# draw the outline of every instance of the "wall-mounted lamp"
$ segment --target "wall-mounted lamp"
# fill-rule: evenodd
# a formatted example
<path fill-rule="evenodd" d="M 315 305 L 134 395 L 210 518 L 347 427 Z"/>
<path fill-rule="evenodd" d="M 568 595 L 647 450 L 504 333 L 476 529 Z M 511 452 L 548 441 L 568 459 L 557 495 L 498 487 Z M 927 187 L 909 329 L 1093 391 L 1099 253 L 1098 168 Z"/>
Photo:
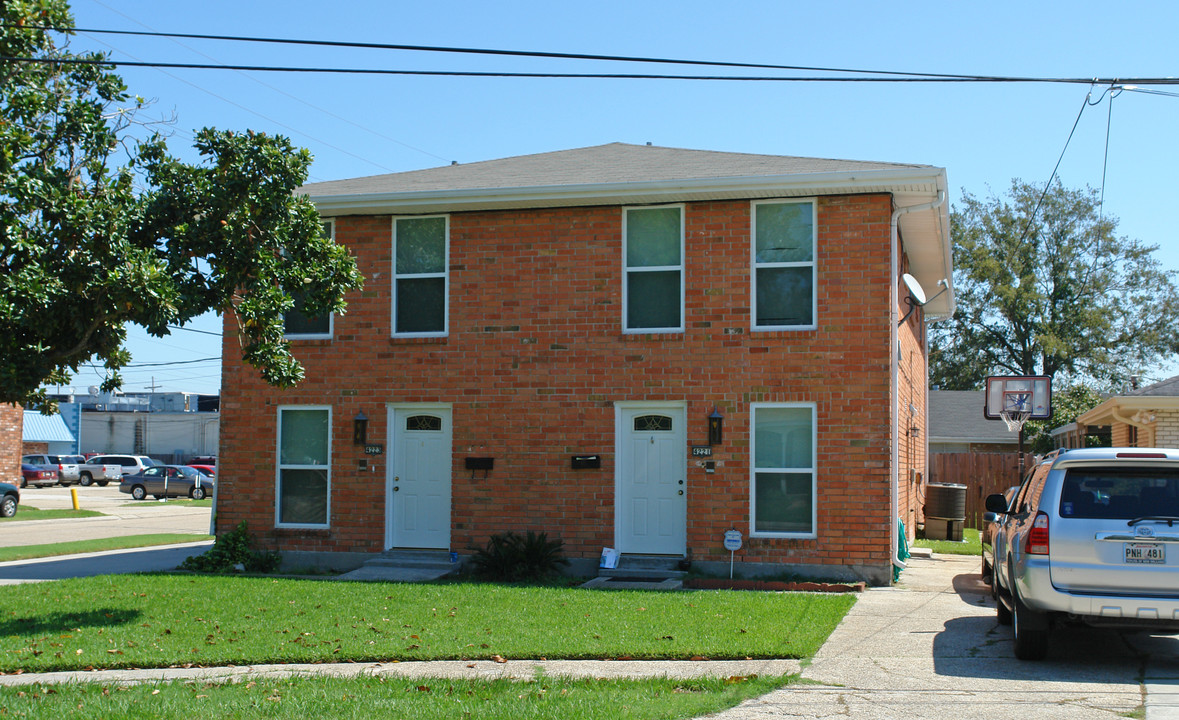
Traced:
<path fill-rule="evenodd" d="M 353 443 L 357 445 L 366 445 L 368 419 L 363 412 L 358 412 L 354 418 L 353 425 Z"/>
<path fill-rule="evenodd" d="M 723 439 L 723 417 L 715 407 L 712 412 L 708 417 L 708 445 L 718 445 L 722 443 Z"/>
<path fill-rule="evenodd" d="M 920 437 L 921 431 L 921 427 L 917 425 L 913 425 L 910 430 L 910 435 L 915 438 Z"/>

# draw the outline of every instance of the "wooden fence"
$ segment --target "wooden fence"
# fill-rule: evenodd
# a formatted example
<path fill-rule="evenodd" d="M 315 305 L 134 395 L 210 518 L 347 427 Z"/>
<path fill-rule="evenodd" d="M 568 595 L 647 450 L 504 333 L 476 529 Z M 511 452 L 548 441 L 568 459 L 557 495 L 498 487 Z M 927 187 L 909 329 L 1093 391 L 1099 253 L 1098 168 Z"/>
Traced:
<path fill-rule="evenodd" d="M 966 486 L 965 527 L 981 528 L 986 496 L 993 493 L 1002 493 L 1009 487 L 1019 483 L 1018 467 L 1019 453 L 945 453 L 929 455 L 929 482 L 962 484 Z M 1025 470 L 1031 467 L 1032 457 L 1029 453 L 1025 460 Z"/>

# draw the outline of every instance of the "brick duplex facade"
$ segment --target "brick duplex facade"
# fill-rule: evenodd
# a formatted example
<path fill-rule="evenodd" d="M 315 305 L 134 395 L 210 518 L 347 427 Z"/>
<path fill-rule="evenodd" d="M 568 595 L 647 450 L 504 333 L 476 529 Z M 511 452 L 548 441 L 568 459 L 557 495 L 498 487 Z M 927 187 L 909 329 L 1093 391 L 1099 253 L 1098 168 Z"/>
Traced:
<path fill-rule="evenodd" d="M 464 555 L 496 532 L 536 530 L 562 540 L 580 572 L 595 567 L 603 546 L 644 554 L 645 519 L 631 517 L 632 508 L 659 502 L 674 509 L 649 516 L 653 522 L 682 523 L 683 540 L 652 547 L 659 554 L 685 555 L 704 567 L 728 565 L 723 532 L 738 528 L 745 539 L 735 558 L 752 574 L 788 572 L 889 582 L 896 516 L 914 528 L 925 461 L 925 317 L 920 308 L 898 328 L 906 308 L 898 275 L 909 268 L 904 238 L 894 241 L 890 221 L 897 206 L 892 192 L 811 195 L 815 213 L 813 329 L 751 330 L 751 230 L 756 199 L 683 200 L 670 206 L 682 209 L 682 331 L 625 331 L 624 204 L 442 211 L 448 226 L 446 333 L 436 337 L 402 337 L 393 332 L 395 218 L 407 213 L 338 214 L 325 202 L 320 213 L 332 221 L 335 240 L 349 247 L 366 278 L 366 289 L 348 298 L 348 313 L 333 319 L 329 338 L 293 340 L 293 351 L 306 368 L 306 381 L 286 392 L 267 387 L 239 358 L 232 317 L 225 325 L 217 532 L 225 532 L 244 519 L 265 546 L 283 551 L 292 565 L 307 560 L 346 567 L 405 542 L 395 525 L 413 522 L 394 511 L 404 467 L 399 409 L 440 409 L 450 426 L 448 524 L 444 548 Z M 275 466 L 282 410 L 312 408 L 331 417 L 326 521 L 310 528 L 281 522 Z M 755 414 L 759 407 L 812 418 L 810 469 L 758 476 L 753 455 Z M 791 530 L 753 520 L 755 487 L 791 487 L 793 501 L 806 501 L 810 479 L 811 524 Z M 649 411 L 683 424 L 668 457 L 629 447 L 632 415 Z M 656 462 L 670 463 L 679 488 L 660 498 L 639 497 L 630 485 Z M 690 451 L 709 444 L 708 415 L 723 415 L 723 438 L 705 458 Z M 354 417 L 368 417 L 366 444 L 382 446 L 379 455 L 354 442 Z M 466 458 L 493 458 L 491 469 L 467 470 Z M 597 456 L 600 467 L 574 468 L 573 456 Z"/>

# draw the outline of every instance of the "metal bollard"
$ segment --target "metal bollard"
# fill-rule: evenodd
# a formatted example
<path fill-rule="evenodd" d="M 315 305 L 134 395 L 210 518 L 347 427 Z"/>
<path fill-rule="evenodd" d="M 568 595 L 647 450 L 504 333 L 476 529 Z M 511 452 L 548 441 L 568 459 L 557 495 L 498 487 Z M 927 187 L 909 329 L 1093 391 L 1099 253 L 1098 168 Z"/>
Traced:
<path fill-rule="evenodd" d="M 77 489 L 78 488 L 72 487 L 70 489 L 72 504 L 74 510 L 79 510 L 79 503 Z"/>

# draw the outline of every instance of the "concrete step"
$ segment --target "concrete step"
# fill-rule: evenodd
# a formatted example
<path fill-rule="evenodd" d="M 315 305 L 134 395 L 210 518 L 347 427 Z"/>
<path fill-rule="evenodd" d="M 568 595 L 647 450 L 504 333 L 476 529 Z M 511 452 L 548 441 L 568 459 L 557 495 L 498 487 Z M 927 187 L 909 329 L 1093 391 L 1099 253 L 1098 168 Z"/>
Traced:
<path fill-rule="evenodd" d="M 621 580 L 631 578 L 640 581 L 646 581 L 674 579 L 681 579 L 686 575 L 686 571 L 679 569 L 679 564 L 685 558 L 678 556 L 663 556 L 622 554 L 616 568 L 599 568 L 597 576 Z"/>
<path fill-rule="evenodd" d="M 423 550 L 391 550 L 380 554 L 367 561 L 359 568 L 340 576 L 340 579 L 397 582 L 421 582 L 435 580 L 455 572 L 459 569 L 459 562 L 452 562 L 449 551 Z"/>

